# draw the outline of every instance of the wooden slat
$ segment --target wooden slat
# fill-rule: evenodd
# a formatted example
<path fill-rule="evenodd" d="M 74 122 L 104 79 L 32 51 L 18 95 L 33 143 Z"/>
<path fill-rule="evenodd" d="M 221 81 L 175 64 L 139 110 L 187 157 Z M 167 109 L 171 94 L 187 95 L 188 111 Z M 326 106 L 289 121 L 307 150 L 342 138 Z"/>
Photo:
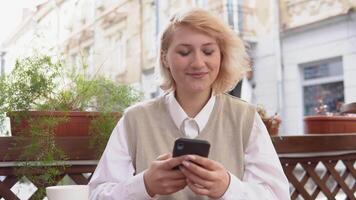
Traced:
<path fill-rule="evenodd" d="M 299 182 L 294 175 L 293 172 L 294 167 L 292 166 L 287 166 L 285 167 L 286 173 L 286 175 L 288 179 L 293 185 L 294 186 L 296 191 L 298 191 L 299 195 L 300 193 L 304 199 L 310 199 L 310 195 L 309 194 L 304 187 L 304 185 Z"/>
<path fill-rule="evenodd" d="M 56 144 L 68 155 L 70 160 L 96 160 L 97 158 L 95 157 L 96 153 L 94 149 L 89 148 L 89 137 L 63 137 L 59 138 L 56 138 Z M 14 147 L 15 139 L 14 137 L 0 137 L 0 162 L 11 161 L 17 161 L 19 155 L 21 150 L 10 150 Z M 24 144 L 19 146 L 24 146 L 30 142 L 30 140 L 24 142 Z"/>
<path fill-rule="evenodd" d="M 0 183 L 0 198 L 2 197 L 6 200 L 19 200 L 19 198 L 10 190 L 11 189 L 7 187 L 7 185 L 1 182 Z"/>
<path fill-rule="evenodd" d="M 5 176 L 7 177 L 3 180 L 3 184 L 5 184 L 8 188 L 12 188 L 16 183 L 18 181 L 16 176 L 12 175 L 8 175 L 10 176 Z"/>
<path fill-rule="evenodd" d="M 76 184 L 80 185 L 84 185 L 88 184 L 89 180 L 90 179 L 85 178 L 82 174 L 69 174 L 69 177 L 72 178 L 72 179 Z"/>
<path fill-rule="evenodd" d="M 274 145 L 278 154 L 289 153 L 312 153 L 319 152 L 342 151 L 352 151 L 356 150 L 356 133 L 354 134 L 321 134 L 313 135 L 287 136 L 272 136 L 271 138 Z"/>
<path fill-rule="evenodd" d="M 316 173 L 315 170 L 316 164 L 312 164 L 314 165 L 303 165 L 303 167 L 306 171 L 310 177 L 321 191 L 328 197 L 332 197 L 333 196 L 329 189 L 327 187 L 325 183 L 325 182 L 322 181 Z M 315 198 L 311 198 L 314 199 L 315 199 L 316 196 L 314 195 L 311 196 Z"/>
<path fill-rule="evenodd" d="M 332 193 L 335 197 L 341 188 L 339 185 L 340 184 L 336 184 L 334 188 L 332 189 Z M 349 171 L 346 169 L 342 175 L 343 176 L 341 176 L 343 180 L 344 182 L 346 178 L 349 174 Z"/>
<path fill-rule="evenodd" d="M 328 170 L 332 175 L 333 177 L 345 193 L 350 200 L 354 200 L 356 199 L 354 195 L 350 189 L 348 187 L 345 182 L 344 182 L 339 174 L 335 169 L 333 164 L 331 163 L 325 163 L 325 165 Z"/>

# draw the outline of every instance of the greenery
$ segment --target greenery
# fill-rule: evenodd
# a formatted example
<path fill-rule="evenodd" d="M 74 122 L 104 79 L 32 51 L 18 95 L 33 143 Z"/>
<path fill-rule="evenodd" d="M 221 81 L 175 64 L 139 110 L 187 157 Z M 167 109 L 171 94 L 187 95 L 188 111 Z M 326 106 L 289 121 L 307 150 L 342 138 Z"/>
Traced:
<path fill-rule="evenodd" d="M 17 60 L 13 72 L 0 78 L 0 91 L 2 91 L 0 98 L 0 124 L 3 124 L 5 113 L 10 114 L 14 111 L 25 111 L 18 115 L 14 115 L 16 123 L 21 123 L 23 119 L 28 120 L 28 111 L 97 111 L 101 113 L 100 117 L 92 121 L 89 133 L 91 137 L 90 145 L 98 150 L 98 156 L 100 156 L 115 125 L 120 114 L 127 107 L 141 98 L 142 95 L 129 86 L 117 84 L 116 82 L 101 76 L 96 75 L 91 78 L 77 70 L 65 68 L 65 65 L 58 59 L 56 60 L 46 55 L 38 55 Z M 54 185 L 59 181 L 55 178 L 67 167 L 63 164 L 52 166 L 57 161 L 66 161 L 68 158 L 63 151 L 56 146 L 55 140 L 54 130 L 57 124 L 63 122 L 66 118 L 54 119 L 40 119 L 30 119 L 28 130 L 23 130 L 23 136 L 17 137 L 14 148 L 23 150 L 18 160 L 24 161 L 19 165 L 18 172 L 19 176 L 25 176 L 32 181 Z M 33 176 L 28 172 L 39 166 L 43 167 L 45 173 L 40 176 Z M 46 188 L 39 188 L 40 190 L 36 194 L 39 200 L 44 193 Z M 26 146 L 20 145 L 27 141 Z"/>

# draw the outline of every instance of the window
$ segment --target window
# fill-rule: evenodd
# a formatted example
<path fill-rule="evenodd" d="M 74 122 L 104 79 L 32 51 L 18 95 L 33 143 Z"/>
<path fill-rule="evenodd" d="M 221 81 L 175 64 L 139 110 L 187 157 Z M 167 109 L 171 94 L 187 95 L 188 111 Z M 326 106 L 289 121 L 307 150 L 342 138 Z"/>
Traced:
<path fill-rule="evenodd" d="M 195 6 L 199 7 L 206 8 L 208 4 L 207 0 L 195 0 Z"/>
<path fill-rule="evenodd" d="M 144 91 L 144 93 L 145 99 L 149 99 L 157 97 L 159 94 L 159 88 L 156 82 L 154 70 L 154 68 L 152 68 L 142 72 L 142 91 Z"/>
<path fill-rule="evenodd" d="M 95 74 L 93 59 L 93 48 L 91 45 L 84 48 L 84 50 L 83 55 L 84 53 L 84 61 L 87 68 L 86 69 L 86 73 L 87 71 L 88 75 L 91 75 Z"/>
<path fill-rule="evenodd" d="M 227 16 L 228 24 L 236 31 L 240 31 L 242 20 L 242 14 L 243 14 L 241 10 L 239 0 L 228 0 L 227 3 Z"/>
<path fill-rule="evenodd" d="M 80 67 L 80 59 L 77 53 L 73 53 L 71 56 L 71 62 L 70 60 L 71 64 L 71 67 L 74 69 L 79 69 Z"/>
<path fill-rule="evenodd" d="M 343 77 L 342 58 L 332 58 L 334 59 L 324 60 L 302 65 L 301 68 L 303 80 L 303 89 L 304 111 L 304 115 L 311 115 L 316 114 L 315 109 L 319 104 L 321 100 L 327 107 L 327 112 L 337 112 L 338 106 L 340 103 L 344 102 L 344 88 Z"/>
<path fill-rule="evenodd" d="M 109 73 L 110 72 L 107 76 L 114 80 L 117 76 L 122 74 L 125 73 L 126 69 L 126 46 L 127 40 L 121 33 L 119 34 L 112 35 L 108 37 L 109 46 L 108 51 L 109 55 L 108 56 L 108 65 L 106 69 Z"/>

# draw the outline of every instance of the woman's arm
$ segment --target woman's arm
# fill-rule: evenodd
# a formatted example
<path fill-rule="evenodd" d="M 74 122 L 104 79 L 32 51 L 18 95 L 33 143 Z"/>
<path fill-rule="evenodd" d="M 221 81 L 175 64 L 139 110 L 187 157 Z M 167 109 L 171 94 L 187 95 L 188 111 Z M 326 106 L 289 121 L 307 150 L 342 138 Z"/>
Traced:
<path fill-rule="evenodd" d="M 245 151 L 245 169 L 243 179 L 242 181 L 232 174 L 227 172 L 225 168 L 219 163 L 210 159 L 198 156 L 186 156 L 185 160 L 193 162 L 183 162 L 182 172 L 188 177 L 188 185 L 196 194 L 209 196 L 211 198 L 217 198 L 221 200 L 234 200 L 238 199 L 245 200 L 259 200 L 263 199 L 270 200 L 286 200 L 290 199 L 289 188 L 289 183 L 285 176 L 279 160 L 273 146 L 269 135 L 262 121 L 256 112 L 254 123 L 247 147 Z"/>
<path fill-rule="evenodd" d="M 228 189 L 222 199 L 226 200 L 231 199 L 241 199 L 258 200 L 265 199 L 286 200 L 290 199 L 289 187 L 289 183 L 284 173 L 278 157 L 266 128 L 259 115 L 256 112 L 255 118 L 248 145 L 245 151 L 245 170 L 243 180 L 240 180 L 230 173 L 230 184 Z"/>
<path fill-rule="evenodd" d="M 170 154 L 162 155 L 157 158 L 157 160 L 153 161 L 148 169 L 134 176 L 135 171 L 133 165 L 132 160 L 129 154 L 127 141 L 125 136 L 128 134 L 125 128 L 125 123 L 123 123 L 125 116 L 123 116 L 114 130 L 108 142 L 107 146 L 89 183 L 90 193 L 90 199 L 100 200 L 104 200 L 108 199 L 113 200 L 126 200 L 133 199 L 137 200 L 144 199 L 150 199 L 157 194 L 171 194 L 182 189 L 186 186 L 186 180 L 183 174 L 178 170 L 171 170 L 176 166 L 180 165 L 182 161 L 182 157 L 172 158 Z"/>
<path fill-rule="evenodd" d="M 94 200 L 104 200 L 108 199 L 112 200 L 141 199 L 150 199 L 150 198 L 146 191 L 143 179 L 143 172 L 134 176 L 134 170 L 131 158 L 128 151 L 127 141 L 125 136 L 126 130 L 123 122 L 124 118 L 124 115 L 118 123 L 112 133 L 105 150 L 89 183 L 90 193 L 90 199 Z"/>

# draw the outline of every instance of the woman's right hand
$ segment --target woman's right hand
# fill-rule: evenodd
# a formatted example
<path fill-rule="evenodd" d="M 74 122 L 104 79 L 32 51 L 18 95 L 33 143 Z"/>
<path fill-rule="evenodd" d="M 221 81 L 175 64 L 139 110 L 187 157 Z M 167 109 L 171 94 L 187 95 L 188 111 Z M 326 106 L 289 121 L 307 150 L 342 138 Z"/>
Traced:
<path fill-rule="evenodd" d="M 164 154 L 159 156 L 156 160 L 152 162 L 150 167 L 144 172 L 144 181 L 147 192 L 152 197 L 156 195 L 168 195 L 176 192 L 182 189 L 187 185 L 186 178 L 180 170 L 174 170 L 173 168 L 180 165 L 183 161 L 183 156 L 174 158 L 169 154 Z"/>

